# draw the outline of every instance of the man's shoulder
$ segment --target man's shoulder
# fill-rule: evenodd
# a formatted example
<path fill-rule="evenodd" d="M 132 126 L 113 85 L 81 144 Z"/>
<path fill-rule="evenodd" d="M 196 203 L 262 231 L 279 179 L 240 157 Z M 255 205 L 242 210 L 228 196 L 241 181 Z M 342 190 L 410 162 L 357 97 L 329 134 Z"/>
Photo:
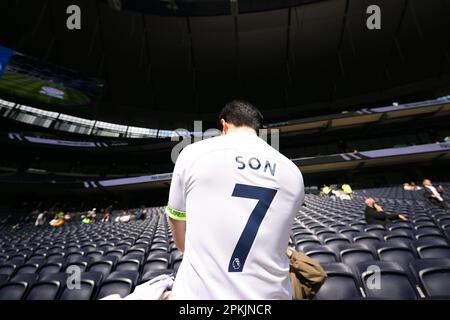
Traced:
<path fill-rule="evenodd" d="M 301 172 L 298 166 L 290 159 L 277 150 L 273 148 L 268 145 L 268 146 L 271 150 L 269 151 L 273 158 L 277 159 L 281 162 L 287 167 L 291 174 L 294 174 L 296 178 L 303 179 Z"/>
<path fill-rule="evenodd" d="M 184 163 L 194 160 L 198 158 L 207 153 L 220 148 L 221 143 L 220 142 L 222 137 L 221 136 L 217 137 L 214 137 L 199 141 L 188 145 L 183 148 L 181 152 L 177 161 L 181 160 Z"/>
<path fill-rule="evenodd" d="M 223 136 L 216 136 L 218 137 L 214 137 L 206 139 L 196 142 L 190 144 L 185 147 L 182 152 L 185 152 L 187 156 L 188 155 L 196 155 L 200 153 L 207 152 L 211 151 L 212 150 L 220 148 L 221 142 L 223 138 Z"/>

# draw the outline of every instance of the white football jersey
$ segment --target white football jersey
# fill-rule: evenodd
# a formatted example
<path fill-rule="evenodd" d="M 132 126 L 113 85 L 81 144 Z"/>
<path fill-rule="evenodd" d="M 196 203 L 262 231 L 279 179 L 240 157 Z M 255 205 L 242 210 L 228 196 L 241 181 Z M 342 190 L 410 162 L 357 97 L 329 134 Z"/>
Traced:
<path fill-rule="evenodd" d="M 188 146 L 180 153 L 174 169 L 166 213 L 173 219 L 186 221 L 185 253 L 172 290 L 174 299 L 292 299 L 292 290 L 288 275 L 289 269 L 289 261 L 285 254 L 287 248 L 293 220 L 304 199 L 303 179 L 299 169 L 287 158 L 269 145 L 255 134 L 237 131 L 223 136 L 208 139 Z"/>

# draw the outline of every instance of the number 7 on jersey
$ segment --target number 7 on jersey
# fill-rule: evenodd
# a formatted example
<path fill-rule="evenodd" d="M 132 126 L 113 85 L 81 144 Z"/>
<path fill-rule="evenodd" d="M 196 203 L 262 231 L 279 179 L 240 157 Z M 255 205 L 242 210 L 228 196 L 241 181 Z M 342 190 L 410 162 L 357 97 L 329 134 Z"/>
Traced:
<path fill-rule="evenodd" d="M 244 229 L 237 243 L 229 262 L 228 272 L 242 272 L 246 260 L 260 226 L 278 190 L 262 187 L 240 184 L 236 184 L 232 194 L 233 197 L 238 197 L 258 200 L 258 201 L 248 220 Z"/>

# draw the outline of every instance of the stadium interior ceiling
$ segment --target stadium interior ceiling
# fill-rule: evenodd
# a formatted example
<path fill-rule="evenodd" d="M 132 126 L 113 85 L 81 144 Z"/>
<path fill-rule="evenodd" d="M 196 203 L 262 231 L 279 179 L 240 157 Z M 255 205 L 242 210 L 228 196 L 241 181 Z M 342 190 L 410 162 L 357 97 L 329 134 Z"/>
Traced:
<path fill-rule="evenodd" d="M 381 30 L 365 29 L 367 2 L 357 0 L 299 1 L 271 1 L 264 5 L 254 1 L 172 1 L 177 6 L 169 7 L 167 1 L 152 1 L 145 5 L 138 1 L 123 0 L 121 8 L 111 8 L 106 1 L 76 0 L 5 0 L 0 2 L 0 10 L 5 16 L 0 22 L 0 43 L 17 51 L 105 80 L 105 89 L 95 111 L 95 119 L 116 123 L 157 128 L 192 128 L 194 120 L 201 119 L 211 126 L 215 124 L 215 117 L 224 103 L 236 97 L 248 99 L 261 108 L 268 122 L 328 114 L 387 104 L 397 101 L 401 103 L 424 100 L 448 94 L 450 79 L 450 5 L 448 1 L 396 0 L 371 1 L 383 9 Z M 82 12 L 82 30 L 68 30 L 66 26 L 66 7 L 72 4 L 80 5 Z"/>

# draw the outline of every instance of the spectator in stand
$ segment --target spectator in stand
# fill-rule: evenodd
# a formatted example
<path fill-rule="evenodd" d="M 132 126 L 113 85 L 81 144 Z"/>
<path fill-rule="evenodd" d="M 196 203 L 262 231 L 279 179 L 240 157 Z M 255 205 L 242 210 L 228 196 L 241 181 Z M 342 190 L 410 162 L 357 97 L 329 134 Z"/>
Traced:
<path fill-rule="evenodd" d="M 90 211 L 89 210 L 87 217 L 93 219 L 91 220 L 95 220 L 97 215 L 96 210 L 98 209 L 94 208 Z"/>
<path fill-rule="evenodd" d="M 62 226 L 65 222 L 63 218 L 63 213 L 61 212 L 56 215 L 55 216 L 49 223 L 50 226 L 54 227 L 58 227 Z"/>
<path fill-rule="evenodd" d="M 324 197 L 328 197 L 331 200 L 336 201 L 336 196 L 332 187 L 324 184 L 320 194 Z"/>
<path fill-rule="evenodd" d="M 47 213 L 47 211 L 46 211 L 39 213 L 35 222 L 35 226 L 38 227 L 44 225 L 45 221 L 45 217 Z"/>
<path fill-rule="evenodd" d="M 353 193 L 352 189 L 349 184 L 344 183 L 341 187 L 342 191 L 346 194 L 351 198 Z"/>
<path fill-rule="evenodd" d="M 122 223 L 126 223 L 130 222 L 131 218 L 131 214 L 127 211 L 129 210 L 123 210 L 122 216 L 118 218 L 118 221 Z"/>
<path fill-rule="evenodd" d="M 407 221 L 409 219 L 405 215 L 393 214 L 386 213 L 380 205 L 376 203 L 376 201 L 372 198 L 367 198 L 365 201 L 366 206 L 365 209 L 365 219 L 368 224 L 377 224 L 385 226 L 393 221 L 398 219 L 403 221 Z"/>
<path fill-rule="evenodd" d="M 443 198 L 444 188 L 440 185 L 436 188 L 432 183 L 430 179 L 424 179 L 423 181 L 424 193 L 424 197 L 428 199 L 433 205 L 437 206 L 442 209 L 448 210 L 449 208 L 447 203 L 445 199 Z"/>
<path fill-rule="evenodd" d="M 63 217 L 63 219 L 67 222 L 71 220 L 72 218 L 72 214 L 70 212 L 66 212 Z"/>
<path fill-rule="evenodd" d="M 148 214 L 148 210 L 147 208 L 143 208 L 142 211 L 142 218 L 140 219 L 144 220 L 146 219 Z"/>
<path fill-rule="evenodd" d="M 14 230 L 20 230 L 22 228 L 22 224 L 20 223 L 18 223 L 16 224 L 12 227 Z"/>
<path fill-rule="evenodd" d="M 103 217 L 101 221 L 104 222 L 109 222 L 110 220 L 110 213 L 108 212 L 106 212 Z"/>
<path fill-rule="evenodd" d="M 421 190 L 421 187 L 417 186 L 416 186 L 415 182 L 407 182 L 403 184 L 403 189 L 406 191 L 412 191 Z"/>
<path fill-rule="evenodd" d="M 135 220 L 136 222 L 140 222 L 140 221 L 142 218 L 142 209 L 140 208 L 141 209 L 137 209 L 135 215 Z"/>
<path fill-rule="evenodd" d="M 331 191 L 330 187 L 328 185 L 324 184 L 321 190 L 320 196 L 321 195 L 323 197 L 328 197 Z"/>

